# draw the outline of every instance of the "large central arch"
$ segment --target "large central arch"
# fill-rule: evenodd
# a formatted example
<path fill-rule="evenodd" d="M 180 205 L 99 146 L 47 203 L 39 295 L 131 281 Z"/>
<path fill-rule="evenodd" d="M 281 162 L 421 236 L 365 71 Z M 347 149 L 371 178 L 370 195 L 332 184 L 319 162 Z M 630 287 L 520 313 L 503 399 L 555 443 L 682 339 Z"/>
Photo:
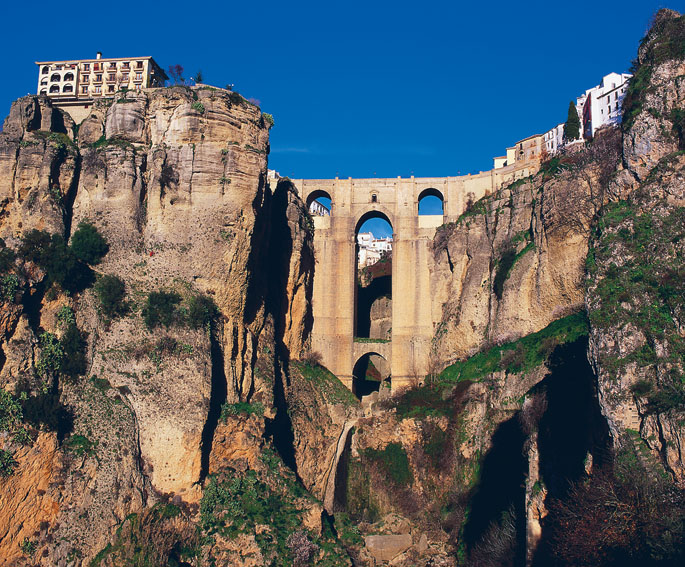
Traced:
<path fill-rule="evenodd" d="M 358 260 L 355 264 L 355 275 L 354 334 L 355 338 L 379 339 L 386 340 L 390 338 L 388 333 L 383 333 L 380 328 L 373 328 L 372 321 L 374 307 L 377 311 L 391 309 L 392 289 L 392 268 L 391 255 L 386 259 L 369 266 L 362 267 L 359 263 L 360 257 L 359 233 L 366 222 L 375 219 L 383 221 L 389 226 L 392 235 L 392 223 L 386 214 L 379 210 L 373 210 L 365 213 L 358 219 L 355 229 L 355 255 Z M 386 313 L 386 317 L 391 315 Z"/>

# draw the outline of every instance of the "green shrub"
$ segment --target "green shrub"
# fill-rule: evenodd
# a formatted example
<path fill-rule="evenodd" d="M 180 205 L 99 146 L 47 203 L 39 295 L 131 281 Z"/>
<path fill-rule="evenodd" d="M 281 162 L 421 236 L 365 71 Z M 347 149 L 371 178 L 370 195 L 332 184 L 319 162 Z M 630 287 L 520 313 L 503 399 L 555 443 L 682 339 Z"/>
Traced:
<path fill-rule="evenodd" d="M 8 274 L 0 277 L 0 297 L 7 302 L 14 302 L 17 292 L 20 287 L 19 278 L 14 274 Z"/>
<path fill-rule="evenodd" d="M 196 102 L 192 103 L 191 108 L 202 114 L 206 113 L 205 112 L 205 108 L 204 105 L 200 102 Z"/>
<path fill-rule="evenodd" d="M 98 231 L 96 227 L 87 222 L 81 222 L 72 236 L 70 247 L 76 257 L 86 263 L 91 265 L 98 264 L 108 251 L 109 247 L 106 240 Z"/>
<path fill-rule="evenodd" d="M 64 305 L 60 307 L 57 313 L 57 320 L 60 325 L 65 326 L 73 325 L 76 323 L 74 311 L 69 305 Z"/>
<path fill-rule="evenodd" d="M 181 296 L 174 292 L 168 292 L 162 291 L 160 292 L 150 292 L 142 311 L 142 315 L 145 323 L 149 330 L 161 325 L 167 327 L 179 321 L 179 314 L 177 308 L 181 301 Z"/>
<path fill-rule="evenodd" d="M 188 301 L 188 307 L 187 322 L 190 327 L 195 329 L 209 326 L 219 313 L 217 306 L 211 298 L 205 296 L 197 295 L 191 297 Z"/>
<path fill-rule="evenodd" d="M 17 463 L 13 456 L 11 452 L 0 448 L 0 477 L 6 478 L 12 475 L 17 465 Z"/>
<path fill-rule="evenodd" d="M 61 339 L 60 344 L 62 349 L 63 355 L 59 368 L 61 374 L 72 379 L 85 374 L 87 369 L 87 362 L 86 353 L 87 345 L 85 333 L 79 329 L 75 324 L 70 324 Z"/>
<path fill-rule="evenodd" d="M 41 351 L 40 356 L 35 366 L 39 375 L 45 379 L 47 379 L 59 372 L 62 362 L 64 356 L 64 352 L 57 336 L 52 333 L 44 332 L 40 336 L 40 345 Z"/>
<path fill-rule="evenodd" d="M 94 290 L 99 301 L 102 311 L 107 317 L 112 318 L 125 314 L 128 310 L 128 306 L 125 301 L 126 289 L 124 282 L 116 276 L 112 275 L 104 275 L 98 279 L 94 287 Z"/>
<path fill-rule="evenodd" d="M 64 289 L 71 292 L 81 291 L 92 284 L 94 276 L 92 270 L 78 259 L 72 250 L 68 248 L 62 236 L 58 234 L 50 235 L 44 231 L 39 231 L 34 229 L 24 234 L 19 248 L 18 255 L 25 260 L 36 263 L 46 271 L 48 285 L 54 282 L 58 284 Z"/>
<path fill-rule="evenodd" d="M 0 431 L 11 431 L 21 425 L 23 417 L 23 413 L 20 400 L 5 390 L 0 388 Z"/>
<path fill-rule="evenodd" d="M 252 403 L 246 402 L 238 402 L 231 404 L 223 404 L 221 410 L 220 419 L 225 422 L 229 416 L 246 415 L 251 415 L 264 416 L 264 405 L 259 402 Z"/>
<path fill-rule="evenodd" d="M 72 435 L 64 444 L 64 449 L 78 456 L 91 455 L 95 453 L 95 443 L 91 441 L 86 437 L 82 435 Z"/>
<path fill-rule="evenodd" d="M 637 397 L 643 397 L 652 392 L 653 391 L 653 387 L 652 383 L 648 380 L 639 380 L 630 387 L 630 390 L 633 395 Z"/>
<path fill-rule="evenodd" d="M 265 122 L 268 126 L 269 127 L 273 127 L 274 123 L 274 119 L 272 115 L 268 113 L 263 113 L 263 117 Z"/>
<path fill-rule="evenodd" d="M 502 254 L 498 263 L 493 283 L 493 290 L 498 299 L 502 299 L 503 287 L 516 258 L 516 250 L 512 247 L 508 247 Z"/>
<path fill-rule="evenodd" d="M 20 544 L 20 549 L 24 555 L 31 556 L 35 553 L 37 545 L 29 539 L 26 536 Z"/>
<path fill-rule="evenodd" d="M 382 470 L 386 473 L 387 478 L 397 485 L 401 487 L 407 486 L 413 483 L 413 476 L 411 471 L 407 454 L 401 444 L 397 443 L 389 443 L 383 450 L 367 449 L 363 451 L 364 457 L 378 464 Z"/>

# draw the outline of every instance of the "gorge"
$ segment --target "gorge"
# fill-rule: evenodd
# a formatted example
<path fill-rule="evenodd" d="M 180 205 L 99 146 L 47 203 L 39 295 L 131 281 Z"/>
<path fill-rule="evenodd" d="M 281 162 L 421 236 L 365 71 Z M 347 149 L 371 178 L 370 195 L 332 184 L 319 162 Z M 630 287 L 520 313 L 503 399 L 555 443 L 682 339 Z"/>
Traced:
<path fill-rule="evenodd" d="M 683 310 L 685 295 L 685 16 L 661 9 L 639 48 L 620 126 L 599 131 L 592 142 L 497 179 L 295 180 L 268 177 L 270 117 L 235 92 L 206 86 L 153 88 L 99 100 L 79 125 L 43 96 L 23 96 L 12 105 L 0 137 L 0 556 L 4 565 L 78 566 L 373 565 L 417 566 L 678 565 L 684 560 L 683 438 L 685 327 Z M 356 231 L 368 215 L 385 215 L 395 231 L 392 260 L 362 283 L 356 267 Z M 445 213 L 438 219 L 419 218 L 415 206 L 426 189 L 441 193 Z M 311 217 L 310 200 L 323 191 L 333 200 L 331 216 Z M 361 334 L 354 295 L 363 294 L 370 315 Z"/>

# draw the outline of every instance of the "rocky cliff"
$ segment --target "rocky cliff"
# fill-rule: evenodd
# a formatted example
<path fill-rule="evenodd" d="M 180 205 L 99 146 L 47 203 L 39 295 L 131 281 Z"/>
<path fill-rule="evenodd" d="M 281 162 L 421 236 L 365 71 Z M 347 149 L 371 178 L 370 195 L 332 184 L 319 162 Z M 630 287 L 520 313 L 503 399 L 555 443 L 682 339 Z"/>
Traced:
<path fill-rule="evenodd" d="M 685 18 L 671 11 L 660 11 L 640 48 L 625 106 L 624 124 L 543 163 L 540 171 L 474 203 L 458 220 L 435 231 L 431 272 L 433 311 L 443 314 L 432 343 L 432 371 L 423 383 L 395 395 L 373 393 L 360 403 L 310 350 L 312 280 L 314 276 L 313 224 L 293 185 L 286 179 L 271 187 L 266 180 L 269 123 L 256 106 L 225 89 L 176 87 L 124 94 L 98 102 L 79 126 L 43 97 L 24 97 L 13 104 L 0 137 L 0 553 L 6 565 L 195 565 L 594 565 L 678 564 L 683 558 L 683 296 Z M 391 302 L 389 295 L 370 307 L 369 336 L 386 336 Z"/>
<path fill-rule="evenodd" d="M 177 555 L 180 542 L 195 532 L 193 511 L 202 506 L 203 490 L 215 476 L 255 462 L 265 445 L 265 426 L 286 411 L 275 404 L 283 377 L 281 364 L 306 352 L 311 319 L 312 240 L 304 207 L 286 181 L 271 189 L 266 182 L 269 126 L 258 109 L 236 94 L 219 89 L 177 87 L 117 95 L 118 99 L 98 102 L 79 128 L 45 98 L 26 97 L 14 103 L 0 138 L 0 190 L 2 197 L 3 297 L 1 377 L 3 388 L 3 485 L 0 500 L 0 554 L 9 564 L 88 565 L 94 557 L 103 564 L 122 564 L 128 546 L 112 539 L 117 525 L 135 539 L 142 531 L 159 529 L 166 544 L 151 552 L 160 562 Z M 73 260 L 75 233 L 83 226 L 94 228 L 107 242 L 106 255 L 86 265 L 80 258 L 64 278 L 48 258 L 58 250 L 61 264 Z M 103 281 L 123 283 L 125 298 L 116 311 L 106 308 Z M 82 365 L 74 372 L 65 372 L 73 336 Z M 252 535 L 246 535 L 246 547 L 263 554 Z M 260 416 L 257 424 L 239 417 L 255 409 Z M 292 508 L 293 518 L 313 505 L 305 502 Z M 88 276 L 77 286 L 72 281 L 76 272 Z M 157 515 L 145 511 L 174 504 Z M 170 318 L 155 322 L 152 314 L 168 314 Z"/>

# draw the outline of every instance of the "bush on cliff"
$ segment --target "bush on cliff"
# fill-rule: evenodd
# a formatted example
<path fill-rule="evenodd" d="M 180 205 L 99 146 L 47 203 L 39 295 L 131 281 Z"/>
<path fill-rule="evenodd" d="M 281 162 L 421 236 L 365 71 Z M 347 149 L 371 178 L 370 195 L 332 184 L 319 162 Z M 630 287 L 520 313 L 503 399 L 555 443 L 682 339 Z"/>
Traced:
<path fill-rule="evenodd" d="M 121 279 L 116 276 L 110 275 L 103 275 L 95 284 L 94 289 L 99 301 L 102 311 L 106 317 L 113 318 L 120 315 L 124 315 L 128 310 L 128 306 L 125 300 L 126 291 L 125 284 Z"/>
<path fill-rule="evenodd" d="M 146 326 L 150 329 L 160 326 L 168 327 L 179 321 L 180 317 L 177 308 L 181 301 L 181 296 L 174 292 L 159 291 L 161 292 L 150 292 L 142 311 L 142 315 Z"/>
<path fill-rule="evenodd" d="M 92 224 L 85 222 L 81 222 L 72 236 L 70 248 L 76 257 L 80 260 L 91 265 L 98 264 L 108 251 L 109 247 L 105 239 Z"/>
<path fill-rule="evenodd" d="M 46 273 L 48 287 L 53 283 L 57 283 L 65 290 L 71 292 L 81 291 L 93 283 L 94 277 L 92 270 L 78 258 L 68 246 L 61 235 L 57 234 L 51 235 L 47 232 L 34 229 L 24 234 L 17 254 L 23 259 L 39 265 Z"/>

